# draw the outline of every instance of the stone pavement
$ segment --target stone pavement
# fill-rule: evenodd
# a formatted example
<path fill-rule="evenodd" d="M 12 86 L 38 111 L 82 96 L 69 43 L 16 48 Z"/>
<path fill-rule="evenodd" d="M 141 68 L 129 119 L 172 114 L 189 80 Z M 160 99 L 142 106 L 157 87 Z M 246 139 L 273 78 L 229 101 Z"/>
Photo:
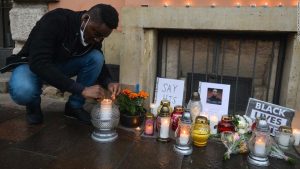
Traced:
<path fill-rule="evenodd" d="M 77 120 L 65 118 L 63 115 L 65 101 L 58 99 L 54 99 L 42 96 L 42 109 L 45 116 L 44 123 L 40 125 L 29 126 L 25 121 L 25 111 L 24 107 L 16 105 L 10 98 L 8 94 L 0 94 L 0 169 L 36 169 L 40 168 L 47 169 L 144 169 L 195 169 L 224 168 L 232 169 L 247 168 L 259 168 L 247 164 L 247 155 L 232 155 L 231 159 L 227 161 L 222 160 L 225 149 L 221 142 L 210 140 L 207 146 L 202 148 L 194 147 L 193 155 L 184 157 L 173 152 L 173 148 L 174 140 L 167 144 L 159 143 L 153 138 L 146 138 L 141 136 L 141 132 L 134 129 L 128 129 L 120 126 L 117 131 L 119 135 L 118 139 L 111 143 L 99 143 L 92 140 L 90 136 L 93 130 L 93 126 L 82 125 Z M 300 168 L 299 162 L 296 166 L 291 166 L 281 160 L 270 158 L 271 166 L 266 168 L 276 168 L 280 169 L 287 168 Z M 90 110 L 93 105 L 90 101 L 85 108 Z"/>
<path fill-rule="evenodd" d="M 63 115 L 64 106 L 65 102 L 46 97 L 42 97 L 42 109 L 45 116 L 44 124 L 31 126 L 26 124 L 25 119 L 25 111 L 24 107 L 14 104 L 8 94 L 0 94 L 0 163 L 1 169 L 6 169 L 20 168 L 24 169 L 47 168 L 73 168 L 84 168 L 88 169 L 99 168 L 142 168 L 146 163 L 149 168 L 168 168 L 173 169 L 180 168 L 182 158 L 174 153 L 169 154 L 168 152 L 172 152 L 172 144 L 162 145 L 157 145 L 156 151 L 151 150 L 157 144 L 155 140 L 149 140 L 141 141 L 140 132 L 135 130 L 122 129 L 118 129 L 119 137 L 115 142 L 104 144 L 93 141 L 90 136 L 93 130 L 93 126 L 82 125 L 76 120 L 65 118 Z M 87 104 L 85 108 L 90 109 L 92 105 Z M 156 161 L 162 161 L 159 163 Z"/>

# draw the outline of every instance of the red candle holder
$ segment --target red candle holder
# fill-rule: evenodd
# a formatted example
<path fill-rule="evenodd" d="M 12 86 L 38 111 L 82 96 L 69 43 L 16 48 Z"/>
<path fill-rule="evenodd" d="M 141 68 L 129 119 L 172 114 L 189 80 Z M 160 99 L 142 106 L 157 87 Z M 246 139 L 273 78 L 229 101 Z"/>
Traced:
<path fill-rule="evenodd" d="M 235 131 L 235 127 L 233 123 L 233 117 L 229 115 L 223 115 L 221 120 L 218 124 L 218 132 L 221 133 L 225 131 L 230 131 L 234 132 Z"/>
<path fill-rule="evenodd" d="M 171 122 L 172 130 L 174 131 L 176 130 L 178 126 L 178 122 L 182 115 L 184 110 L 182 106 L 178 105 L 174 107 L 174 110 L 171 115 Z"/>

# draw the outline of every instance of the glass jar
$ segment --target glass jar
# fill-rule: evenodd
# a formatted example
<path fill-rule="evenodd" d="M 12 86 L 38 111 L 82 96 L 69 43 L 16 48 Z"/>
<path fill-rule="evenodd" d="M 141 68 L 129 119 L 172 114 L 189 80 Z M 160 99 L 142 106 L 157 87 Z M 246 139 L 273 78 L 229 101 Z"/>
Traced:
<path fill-rule="evenodd" d="M 292 132 L 292 128 L 288 126 L 280 126 L 278 131 L 275 134 L 275 139 L 279 146 L 281 148 L 285 150 L 289 148 L 294 142 L 294 140 L 295 140 Z"/>
<path fill-rule="evenodd" d="M 218 132 L 220 133 L 226 131 L 230 131 L 234 132 L 235 131 L 235 127 L 233 123 L 233 117 L 229 115 L 223 115 L 221 120 L 218 124 Z"/>
<path fill-rule="evenodd" d="M 179 120 L 182 116 L 184 110 L 182 106 L 178 105 L 174 107 L 174 110 L 171 115 L 171 122 L 172 130 L 174 131 L 176 130 L 178 126 L 178 122 Z"/>
<path fill-rule="evenodd" d="M 200 115 L 200 114 L 202 111 L 202 106 L 199 93 L 197 92 L 193 92 L 192 96 L 187 106 L 187 108 L 190 112 L 192 117 L 193 122 L 195 122 L 195 118 Z"/>
<path fill-rule="evenodd" d="M 200 146 L 198 147 L 206 146 L 207 142 L 210 132 L 210 128 L 208 123 L 208 119 L 206 117 L 202 116 L 197 116 L 193 125 L 192 134 L 193 142 L 195 146 Z"/>
<path fill-rule="evenodd" d="M 154 133 L 154 115 L 152 113 L 148 112 L 147 114 L 146 112 L 145 119 L 144 134 L 147 135 L 151 135 L 151 137 Z"/>
<path fill-rule="evenodd" d="M 117 139 L 118 135 L 116 131 L 116 127 L 118 126 L 120 117 L 120 113 L 118 107 L 111 102 L 113 101 L 109 99 L 105 99 L 100 102 L 100 104 L 96 104 L 93 108 L 91 114 L 91 120 L 92 124 L 95 128 L 91 136 L 93 140 L 101 142 L 109 142 L 113 141 Z"/>
<path fill-rule="evenodd" d="M 160 113 L 163 106 L 167 107 L 169 110 L 169 114 L 173 113 L 172 112 L 172 108 L 170 104 L 170 101 L 165 99 L 161 100 L 159 107 L 157 109 L 156 125 L 156 131 L 158 131 L 158 129 L 160 126 L 161 122 L 159 114 Z"/>
<path fill-rule="evenodd" d="M 252 133 L 252 135 L 248 142 L 248 145 L 250 152 L 248 156 L 248 162 L 251 164 L 258 166 L 268 166 L 269 164 L 268 156 L 271 150 L 272 143 L 270 133 L 269 127 L 266 120 L 265 119 L 261 119 L 257 122 L 256 127 L 256 128 Z"/>
<path fill-rule="evenodd" d="M 192 121 L 191 117 L 190 112 L 184 112 L 182 116 L 179 120 L 178 126 L 175 132 L 176 143 L 174 146 L 174 150 L 178 153 L 184 155 L 189 155 L 192 153 L 192 149 L 191 142 L 192 144 L 191 133 Z"/>
<path fill-rule="evenodd" d="M 157 141 L 162 142 L 169 142 L 170 140 L 169 136 L 170 122 L 171 117 L 170 116 L 170 111 L 168 106 L 163 105 L 161 109 L 160 110 L 159 115 L 158 115 L 160 120 L 160 124 L 158 128 L 158 134 Z"/>

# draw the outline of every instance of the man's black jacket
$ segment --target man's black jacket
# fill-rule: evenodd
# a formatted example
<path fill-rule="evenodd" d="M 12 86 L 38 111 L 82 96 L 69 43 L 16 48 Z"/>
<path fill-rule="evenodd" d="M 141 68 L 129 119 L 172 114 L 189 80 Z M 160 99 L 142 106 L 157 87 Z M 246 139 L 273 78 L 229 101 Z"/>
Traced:
<path fill-rule="evenodd" d="M 42 80 L 55 87 L 63 91 L 68 91 L 76 94 L 80 94 L 84 88 L 81 84 L 77 83 L 62 73 L 55 65 L 57 63 L 62 63 L 74 58 L 81 56 L 93 49 L 98 49 L 101 53 L 101 43 L 90 45 L 84 47 L 81 43 L 80 35 L 81 17 L 85 11 L 76 12 L 66 9 L 56 9 L 45 14 L 36 24 L 32 30 L 25 44 L 22 49 L 17 55 L 13 55 L 7 59 L 7 65 L 15 66 L 21 63 L 28 62 L 31 71 L 38 75 Z M 106 87 L 111 81 L 111 76 L 105 64 L 104 63 L 101 73 L 98 78 L 98 83 Z M 10 66 L 7 67 L 8 70 Z"/>

